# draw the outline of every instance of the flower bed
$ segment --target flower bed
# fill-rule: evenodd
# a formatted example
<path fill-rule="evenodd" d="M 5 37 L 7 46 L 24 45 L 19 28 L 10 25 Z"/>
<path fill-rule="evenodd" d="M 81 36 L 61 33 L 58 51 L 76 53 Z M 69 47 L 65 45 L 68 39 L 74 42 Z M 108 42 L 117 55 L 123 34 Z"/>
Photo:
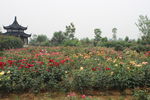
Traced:
<path fill-rule="evenodd" d="M 145 87 L 150 87 L 150 52 L 142 53 L 138 53 L 134 51 L 130 50 L 125 50 L 121 52 L 115 51 L 112 49 L 96 47 L 96 48 L 69 47 L 28 47 L 30 48 L 14 49 L 3 51 L 3 56 L 0 57 L 0 90 L 4 92 L 22 92 L 29 91 L 33 92 L 48 91 L 75 91 L 84 92 L 88 90 L 108 90 L 112 89 L 119 90 L 123 90 L 128 88 Z"/>

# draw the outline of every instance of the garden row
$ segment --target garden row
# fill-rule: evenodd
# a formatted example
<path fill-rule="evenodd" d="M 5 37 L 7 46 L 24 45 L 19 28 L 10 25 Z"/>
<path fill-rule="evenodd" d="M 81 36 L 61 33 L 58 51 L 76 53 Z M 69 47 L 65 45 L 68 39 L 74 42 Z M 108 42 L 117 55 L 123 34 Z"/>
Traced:
<path fill-rule="evenodd" d="M 0 88 L 1 92 L 27 92 L 56 91 L 63 91 L 67 92 L 72 91 L 85 92 L 89 90 L 123 90 L 128 88 L 145 87 L 150 87 L 150 52 L 144 52 L 138 53 L 134 51 L 127 49 L 123 51 L 116 51 L 112 49 L 96 47 L 95 48 L 71 47 L 29 47 L 31 48 L 13 49 L 1 52 L 0 63 Z"/>

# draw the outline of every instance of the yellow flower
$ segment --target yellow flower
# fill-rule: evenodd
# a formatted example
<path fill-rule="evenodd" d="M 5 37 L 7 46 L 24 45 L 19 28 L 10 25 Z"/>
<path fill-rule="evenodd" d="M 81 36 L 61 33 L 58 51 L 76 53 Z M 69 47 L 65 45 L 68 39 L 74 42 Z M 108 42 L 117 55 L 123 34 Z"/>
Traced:
<path fill-rule="evenodd" d="M 141 67 L 143 66 L 141 64 L 138 64 L 134 66 Z"/>
<path fill-rule="evenodd" d="M 130 61 L 130 64 L 135 65 L 137 63 L 134 61 Z"/>
<path fill-rule="evenodd" d="M 115 66 L 118 66 L 118 64 L 115 64 Z"/>
<path fill-rule="evenodd" d="M 116 59 L 112 62 L 114 63 L 118 60 Z"/>
<path fill-rule="evenodd" d="M 130 67 L 127 67 L 128 70 L 130 70 Z"/>
<path fill-rule="evenodd" d="M 80 66 L 80 70 L 83 70 L 85 68 L 81 67 Z"/>
<path fill-rule="evenodd" d="M 142 62 L 143 65 L 147 65 L 149 63 L 147 62 Z"/>
<path fill-rule="evenodd" d="M 0 71 L 0 75 L 4 75 L 5 72 L 3 70 L 1 73 Z"/>
<path fill-rule="evenodd" d="M 115 73 L 113 72 L 109 73 L 112 75 Z"/>

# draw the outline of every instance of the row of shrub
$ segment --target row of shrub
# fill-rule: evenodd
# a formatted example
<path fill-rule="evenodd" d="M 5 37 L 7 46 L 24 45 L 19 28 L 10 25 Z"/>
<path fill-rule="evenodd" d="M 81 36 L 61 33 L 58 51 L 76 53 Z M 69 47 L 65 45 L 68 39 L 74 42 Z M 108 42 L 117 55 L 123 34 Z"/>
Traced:
<path fill-rule="evenodd" d="M 34 92 L 45 91 L 74 91 L 85 92 L 88 90 L 105 90 L 114 89 L 123 90 L 128 88 L 145 87 L 150 87 L 150 57 L 145 55 L 142 53 L 138 53 L 133 51 L 125 50 L 124 52 L 120 53 L 108 48 L 104 49 L 99 49 L 98 47 L 94 48 L 68 47 L 57 47 L 45 48 L 41 47 L 37 48 L 33 48 L 25 48 L 15 52 L 13 51 L 9 51 L 4 55 L 8 59 L 4 58 L 3 62 L 1 62 L 0 77 L 0 90 L 7 92 L 19 92 L 30 91 Z M 69 56 L 70 60 L 67 60 Z M 5 70 L 2 69 L 5 68 Z"/>
<path fill-rule="evenodd" d="M 97 46 L 105 47 L 109 48 L 113 48 L 117 51 L 122 51 L 127 48 L 129 48 L 138 52 L 148 51 L 150 50 L 150 46 L 146 45 L 139 44 L 133 41 L 132 42 L 122 41 L 107 41 L 105 42 L 99 42 Z M 16 37 L 10 36 L 4 36 L 0 35 L 0 50 L 17 48 L 21 48 L 23 47 L 23 43 L 21 39 Z M 81 43 L 84 41 L 80 41 L 76 39 L 72 40 L 70 40 L 64 41 L 64 43 L 60 45 L 63 46 L 84 46 L 85 44 L 86 43 Z M 48 41 L 44 42 L 43 42 L 39 45 L 44 46 L 53 46 L 53 44 L 52 44 Z M 92 42 L 88 41 L 90 42 L 85 46 L 92 46 Z M 35 44 L 36 47 L 36 45 L 38 46 L 39 44 Z"/>
<path fill-rule="evenodd" d="M 139 44 L 135 42 L 131 41 L 133 42 L 119 41 L 109 41 L 105 42 L 99 42 L 98 46 L 106 47 L 109 48 L 113 48 L 117 51 L 122 51 L 127 48 L 129 48 L 138 52 L 145 52 L 150 50 L 150 46 L 148 45 Z"/>
<path fill-rule="evenodd" d="M 23 43 L 21 39 L 13 36 L 8 36 L 0 35 L 0 51 L 7 49 L 8 49 L 22 48 L 23 47 Z"/>
<path fill-rule="evenodd" d="M 29 72 L 27 69 L 18 70 L 14 70 L 15 66 L 14 65 L 14 69 L 10 69 L 10 73 L 8 72 L 5 73 L 5 76 L 0 76 L 1 81 L 0 82 L 0 89 L 6 92 L 21 92 L 30 91 L 34 92 L 47 91 L 66 91 L 64 92 L 71 91 L 85 92 L 88 90 L 110 90 L 108 89 L 123 90 L 128 88 L 145 87 L 150 87 L 150 70 L 148 65 L 146 68 L 140 69 L 136 69 L 129 72 L 129 70 L 128 70 L 124 67 L 119 66 L 119 70 L 103 71 L 92 71 L 91 68 L 82 70 L 69 70 L 65 71 L 66 67 L 49 67 L 48 71 L 47 72 L 46 68 L 42 68 L 36 72 L 32 71 Z M 111 71 L 115 72 L 111 74 Z"/>

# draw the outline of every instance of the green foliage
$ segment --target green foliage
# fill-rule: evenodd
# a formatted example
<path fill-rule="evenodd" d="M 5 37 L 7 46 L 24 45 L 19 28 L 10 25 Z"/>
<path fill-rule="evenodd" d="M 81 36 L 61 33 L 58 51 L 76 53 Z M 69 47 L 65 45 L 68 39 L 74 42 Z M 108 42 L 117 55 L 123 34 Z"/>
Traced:
<path fill-rule="evenodd" d="M 81 45 L 84 46 L 89 46 L 93 45 L 91 40 L 88 38 L 84 38 L 80 40 Z"/>
<path fill-rule="evenodd" d="M 80 46 L 80 43 L 78 39 L 74 39 L 72 40 L 68 40 L 64 41 L 63 45 L 66 46 Z"/>
<path fill-rule="evenodd" d="M 138 52 L 127 49 L 118 52 L 112 49 L 99 47 L 64 47 L 33 47 L 15 50 L 12 50 L 3 52 L 0 63 L 0 90 L 3 90 L 5 92 L 13 91 L 17 92 L 26 91 L 36 92 L 45 91 L 66 91 L 64 92 L 73 91 L 85 92 L 89 90 L 108 90 L 112 89 L 124 91 L 122 90 L 127 89 L 131 89 L 139 87 L 150 87 L 150 55 L 149 57 L 150 52 L 146 52 L 146 54 L 143 52 L 138 53 Z"/>
<path fill-rule="evenodd" d="M 121 51 L 125 49 L 125 48 L 129 48 L 135 44 L 134 42 L 130 42 L 120 41 L 110 41 L 106 42 L 100 42 L 99 41 L 98 46 L 101 46 L 111 48 L 115 48 L 116 51 Z"/>
<path fill-rule="evenodd" d="M 58 31 L 60 32 L 55 32 L 53 35 L 53 36 L 51 40 L 52 45 L 58 46 L 59 45 L 63 44 L 63 43 L 65 39 L 65 37 L 62 31 Z"/>
<path fill-rule="evenodd" d="M 1 26 L 0 28 L 0 35 L 2 35 Z"/>
<path fill-rule="evenodd" d="M 113 28 L 112 30 L 113 36 L 113 40 L 117 40 L 117 35 L 116 37 L 117 29 L 118 28 Z"/>
<path fill-rule="evenodd" d="M 75 44 L 76 40 L 76 38 L 74 41 L 74 37 L 75 31 L 76 30 L 74 24 L 72 23 L 68 26 L 66 26 L 66 28 L 65 32 L 59 31 L 60 32 L 55 32 L 53 35 L 52 39 L 51 40 L 51 44 L 55 46 L 63 45 L 66 46 L 75 46 L 79 44 Z M 70 42 L 72 43 L 69 43 Z"/>
<path fill-rule="evenodd" d="M 100 39 L 102 38 L 101 35 L 102 31 L 99 29 L 94 29 L 95 36 L 94 41 L 94 46 L 97 46 L 97 43 L 102 40 Z"/>
<path fill-rule="evenodd" d="M 125 38 L 126 43 L 127 42 L 129 42 L 129 37 L 127 35 Z"/>
<path fill-rule="evenodd" d="M 64 73 L 63 69 L 55 67 L 51 67 L 47 70 L 50 70 L 48 71 L 45 69 L 40 69 L 37 71 L 28 72 L 28 70 L 27 68 L 26 68 L 19 70 L 18 71 L 16 66 L 12 66 L 14 67 L 13 69 L 11 68 L 8 70 L 12 73 L 5 72 L 5 74 L 4 75 L 0 75 L 0 90 L 7 92 L 13 92 L 11 91 L 20 92 L 24 92 L 29 90 L 35 93 L 37 93 L 42 90 L 47 91 L 54 91 L 55 89 L 60 90 L 64 87 L 60 88 L 61 84 L 59 84 L 62 80 L 63 76 L 64 78 Z M 27 72 L 25 72 L 26 70 Z M 2 91 L 0 91 L 1 93 Z"/>
<path fill-rule="evenodd" d="M 46 35 L 38 35 L 37 38 L 37 42 L 41 43 L 47 41 L 48 41 L 48 39 Z"/>
<path fill-rule="evenodd" d="M 144 51 L 145 52 L 150 50 L 150 46 L 147 46 L 138 44 L 133 46 L 132 45 L 131 49 L 136 51 L 139 52 L 143 52 Z"/>
<path fill-rule="evenodd" d="M 149 20 L 148 16 L 146 16 L 140 15 L 138 21 L 138 23 L 136 23 L 137 26 L 142 35 L 142 41 L 144 41 L 148 43 L 146 44 L 150 44 L 150 18 Z"/>
<path fill-rule="evenodd" d="M 16 37 L 10 36 L 6 36 L 0 35 L 0 50 L 9 49 L 22 48 L 23 47 L 23 43 L 21 39 Z"/>
<path fill-rule="evenodd" d="M 69 23 L 71 24 L 68 26 L 66 26 L 66 31 L 65 29 L 64 35 L 66 39 L 74 39 L 74 36 L 76 28 L 75 27 L 73 23 Z"/>
<path fill-rule="evenodd" d="M 73 79 L 74 79 L 72 83 L 74 87 L 74 89 L 80 92 L 84 93 L 86 91 L 84 90 L 92 89 L 93 85 L 94 87 L 94 82 L 92 78 L 92 72 L 87 70 L 78 70 L 80 71 L 75 71 L 73 74 Z"/>
<path fill-rule="evenodd" d="M 39 35 L 33 35 L 33 36 L 30 41 L 29 44 L 35 46 L 50 46 L 50 44 L 47 36 L 45 35 L 41 35 L 43 34 Z"/>
<path fill-rule="evenodd" d="M 150 100 L 150 96 L 147 90 L 135 90 L 133 94 L 133 95 L 135 98 L 135 100 Z"/>
<path fill-rule="evenodd" d="M 124 48 L 121 44 L 117 44 L 114 49 L 117 51 L 123 51 L 124 49 Z"/>

